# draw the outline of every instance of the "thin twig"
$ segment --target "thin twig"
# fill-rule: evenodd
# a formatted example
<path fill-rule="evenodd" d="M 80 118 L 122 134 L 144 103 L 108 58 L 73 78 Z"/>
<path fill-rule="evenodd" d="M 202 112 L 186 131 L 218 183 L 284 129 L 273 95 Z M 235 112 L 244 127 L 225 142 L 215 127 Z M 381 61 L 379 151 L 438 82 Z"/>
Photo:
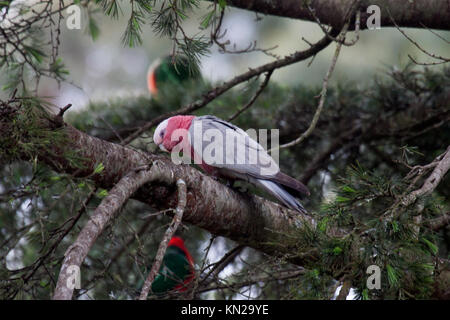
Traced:
<path fill-rule="evenodd" d="M 305 274 L 305 269 L 283 272 L 276 276 L 259 276 L 251 278 L 247 280 L 230 284 L 220 284 L 213 286 L 209 286 L 203 287 L 198 289 L 197 293 L 201 293 L 214 290 L 227 289 L 240 288 L 258 283 L 263 282 L 277 281 L 286 280 L 298 277 Z"/>
<path fill-rule="evenodd" d="M 200 270 L 202 273 L 204 269 L 205 271 L 205 265 L 211 248 L 213 243 L 217 236 L 216 235 L 212 235 L 210 239 L 210 241 L 206 249 L 204 250 L 206 251 L 202 261 L 202 265 L 200 269 Z M 190 299 L 194 299 L 195 294 L 197 293 L 197 289 L 199 286 L 199 277 L 196 277 L 192 289 L 190 293 Z"/>
<path fill-rule="evenodd" d="M 432 58 L 437 60 L 441 60 L 439 62 L 423 63 L 418 62 L 415 60 L 409 55 L 408 56 L 415 64 L 422 65 L 436 65 L 445 63 L 450 62 L 450 58 L 443 57 L 429 52 L 421 47 L 420 45 L 405 33 L 397 24 L 393 18 L 388 8 L 386 8 L 387 11 L 392 22 L 397 29 L 401 32 L 404 37 L 423 53 Z"/>
<path fill-rule="evenodd" d="M 202 280 L 199 285 L 201 285 L 211 277 L 213 279 L 218 276 L 220 272 L 228 266 L 242 251 L 245 247 L 244 245 L 239 245 L 234 248 L 225 254 L 220 261 L 214 263 L 214 266 Z"/>
<path fill-rule="evenodd" d="M 104 118 L 102 115 L 98 115 L 98 116 L 108 127 L 114 134 L 119 140 L 122 144 L 123 140 L 122 137 L 120 135 L 114 127 L 105 119 Z"/>
<path fill-rule="evenodd" d="M 55 300 L 70 300 L 73 294 L 74 286 L 70 285 L 70 280 L 73 279 L 72 271 L 74 267 L 80 268 L 82 263 L 93 245 L 105 228 L 107 224 L 111 221 L 115 214 L 140 187 L 154 178 L 155 173 L 153 169 L 157 165 L 153 164 L 149 170 L 133 170 L 122 178 L 110 191 L 108 195 L 102 201 L 79 234 L 76 240 L 66 251 L 64 260 L 62 264 L 53 298 Z"/>
<path fill-rule="evenodd" d="M 176 183 L 178 188 L 178 204 L 176 208 L 174 217 L 170 225 L 167 229 L 163 238 L 159 246 L 155 259 L 155 261 L 149 274 L 143 285 L 139 299 L 142 300 L 146 300 L 150 290 L 152 284 L 160 268 L 166 251 L 170 240 L 174 234 L 181 222 L 187 200 L 187 191 L 186 184 L 183 179 L 178 179 Z"/>
<path fill-rule="evenodd" d="M 44 262 L 50 254 L 56 250 L 56 249 L 61 243 L 67 234 L 71 231 L 87 208 L 87 205 L 92 198 L 95 194 L 97 188 L 94 188 L 88 195 L 82 203 L 80 207 L 77 212 L 71 219 L 72 220 L 70 224 L 62 233 L 58 238 L 47 251 L 47 252 L 38 259 L 35 263 L 34 267 L 29 274 L 26 275 L 23 280 L 25 284 L 34 274 L 43 263 L 45 267 Z"/>
<path fill-rule="evenodd" d="M 260 86 L 255 94 L 252 98 L 245 106 L 240 109 L 227 120 L 230 122 L 236 118 L 242 113 L 251 107 L 258 97 L 262 92 L 267 85 L 273 72 L 273 70 L 269 70 L 271 71 L 268 71 L 265 78 L 263 82 Z"/>
<path fill-rule="evenodd" d="M 297 138 L 292 141 L 269 150 L 271 152 L 278 149 L 287 148 L 301 143 L 312 133 L 316 126 L 323 108 L 326 97 L 329 79 L 332 74 L 334 69 L 342 46 L 342 42 L 336 42 L 336 48 L 331 64 L 323 81 L 322 89 L 320 95 L 320 100 L 317 109 L 315 113 L 308 129 Z M 349 26 L 348 21 L 344 26 L 342 33 L 337 38 L 344 38 Z"/>
<path fill-rule="evenodd" d="M 69 103 L 69 105 L 68 103 L 65 107 L 61 108 L 58 114 L 59 117 L 63 117 L 64 113 L 73 105 Z"/>
<path fill-rule="evenodd" d="M 435 167 L 432 173 L 428 177 L 423 184 L 421 188 L 416 190 L 412 192 L 402 199 L 402 204 L 405 206 L 412 204 L 417 198 L 430 193 L 437 187 L 439 183 L 448 171 L 450 168 L 450 145 L 446 151 L 444 156 Z"/>
<path fill-rule="evenodd" d="M 330 33 L 322 23 L 316 14 L 314 9 L 307 3 L 307 0 L 304 0 L 304 4 L 311 15 L 327 37 L 333 41 L 340 43 L 345 46 L 353 46 L 359 40 L 360 22 L 361 13 L 359 9 L 356 9 L 359 5 L 360 0 L 357 0 L 352 3 L 344 20 L 345 21 L 349 20 L 355 9 L 356 11 L 356 15 L 355 28 L 356 38 L 349 42 L 345 42 L 345 36 L 340 38 L 332 36 Z"/>
<path fill-rule="evenodd" d="M 311 47 L 303 51 L 298 51 L 281 59 L 265 64 L 257 68 L 253 68 L 246 72 L 233 78 L 219 86 L 217 86 L 204 94 L 202 98 L 183 107 L 177 110 L 172 111 L 157 117 L 146 123 L 128 136 L 124 140 L 121 144 L 124 145 L 128 144 L 136 138 L 140 136 L 143 132 L 151 128 L 162 121 L 172 116 L 190 113 L 203 107 L 216 98 L 235 86 L 261 74 L 305 60 L 315 55 L 329 45 L 332 41 L 326 36 L 325 36 Z M 339 30 L 332 29 L 330 32 L 331 35 L 339 34 Z"/>
<path fill-rule="evenodd" d="M 448 44 L 450 44 L 450 41 L 446 39 L 442 36 L 440 35 L 436 32 L 426 26 L 421 22 L 420 21 L 420 25 L 425 28 L 430 32 Z"/>

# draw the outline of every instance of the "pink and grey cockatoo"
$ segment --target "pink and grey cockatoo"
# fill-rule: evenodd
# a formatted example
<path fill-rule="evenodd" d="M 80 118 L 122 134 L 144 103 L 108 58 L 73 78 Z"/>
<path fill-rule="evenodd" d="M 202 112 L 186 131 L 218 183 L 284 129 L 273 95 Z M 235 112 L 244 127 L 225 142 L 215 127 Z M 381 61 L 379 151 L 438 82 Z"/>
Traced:
<path fill-rule="evenodd" d="M 165 151 L 178 155 L 182 150 L 184 156 L 186 152 L 189 158 L 199 165 L 209 174 L 226 178 L 244 180 L 267 191 L 289 208 L 293 209 L 301 213 L 307 212 L 302 205 L 296 198 L 310 193 L 307 187 L 297 180 L 281 172 L 275 160 L 265 151 L 263 147 L 240 128 L 232 124 L 210 115 L 197 117 L 189 115 L 183 116 L 179 115 L 169 118 L 160 123 L 156 128 L 153 139 L 155 144 Z"/>

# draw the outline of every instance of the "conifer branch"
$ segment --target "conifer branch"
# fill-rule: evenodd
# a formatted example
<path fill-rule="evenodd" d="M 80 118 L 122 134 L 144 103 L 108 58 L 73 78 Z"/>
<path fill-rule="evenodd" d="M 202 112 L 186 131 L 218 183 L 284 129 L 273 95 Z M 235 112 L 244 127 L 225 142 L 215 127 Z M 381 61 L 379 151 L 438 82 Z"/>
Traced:
<path fill-rule="evenodd" d="M 316 126 L 324 106 L 325 101 L 327 93 L 328 86 L 328 82 L 334 70 L 343 42 L 345 38 L 345 35 L 348 29 L 349 23 L 347 22 L 344 26 L 342 31 L 338 37 L 338 41 L 336 43 L 336 47 L 334 55 L 329 68 L 324 78 L 322 85 L 322 89 L 320 94 L 320 98 L 318 106 L 308 129 L 299 136 L 299 137 L 292 141 L 274 148 L 268 151 L 273 151 L 276 149 L 280 149 L 287 148 L 293 146 L 298 145 L 304 141 L 314 130 Z"/>
<path fill-rule="evenodd" d="M 155 164 L 152 164 L 150 170 L 144 169 L 135 170 L 126 175 L 112 188 L 107 196 L 102 201 L 81 231 L 76 240 L 66 251 L 65 256 L 58 279 L 53 298 L 55 300 L 71 300 L 74 288 L 73 282 L 73 267 L 80 269 L 83 262 L 96 240 L 114 216 L 120 209 L 135 191 L 139 189 L 142 185 L 155 178 Z"/>
<path fill-rule="evenodd" d="M 229 122 L 233 121 L 236 118 L 245 111 L 250 108 L 262 92 L 267 85 L 273 72 L 273 70 L 272 70 L 268 72 L 267 73 L 264 80 L 261 84 L 257 91 L 248 103 L 243 107 L 237 111 L 231 116 L 228 119 Z"/>
<path fill-rule="evenodd" d="M 403 197 L 402 203 L 404 206 L 408 206 L 414 202 L 420 197 L 431 193 L 439 184 L 450 168 L 450 145 L 446 151 L 443 155 L 442 159 L 435 163 L 435 168 L 425 181 L 422 186 L 422 187 L 412 192 L 404 198 Z"/>
<path fill-rule="evenodd" d="M 245 246 L 241 245 L 239 245 L 234 248 L 225 254 L 218 262 L 214 263 L 213 267 L 211 269 L 205 276 L 202 280 L 199 285 L 203 285 L 205 282 L 210 283 L 213 279 L 217 277 L 222 270 L 226 268 L 229 264 L 233 262 L 237 256 L 241 253 Z M 211 279 L 207 279 L 210 278 L 211 276 Z"/>
<path fill-rule="evenodd" d="M 124 145 L 128 144 L 143 133 L 162 121 L 172 116 L 191 113 L 205 106 L 210 102 L 237 85 L 251 79 L 264 73 L 270 72 L 294 63 L 305 60 L 317 54 L 329 45 L 332 41 L 329 37 L 325 36 L 311 47 L 303 51 L 298 51 L 281 59 L 266 64 L 254 69 L 252 69 L 208 91 L 202 98 L 183 107 L 177 110 L 169 112 L 155 118 L 141 126 L 141 127 L 127 136 L 121 144 Z M 328 33 L 334 36 L 340 33 L 338 30 L 333 29 Z"/>

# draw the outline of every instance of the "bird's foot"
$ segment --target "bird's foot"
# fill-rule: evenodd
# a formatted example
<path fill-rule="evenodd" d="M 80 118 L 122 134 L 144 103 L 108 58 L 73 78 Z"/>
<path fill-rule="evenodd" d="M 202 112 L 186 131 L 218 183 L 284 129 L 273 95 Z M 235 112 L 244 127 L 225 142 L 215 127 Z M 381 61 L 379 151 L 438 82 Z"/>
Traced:
<path fill-rule="evenodd" d="M 242 185 L 235 185 L 236 180 L 228 180 L 227 182 L 227 186 L 236 191 L 242 193 L 248 193 L 249 189 Z"/>
<path fill-rule="evenodd" d="M 241 186 L 236 189 L 241 193 L 249 194 L 247 193 L 249 193 L 249 189 L 243 186 Z"/>

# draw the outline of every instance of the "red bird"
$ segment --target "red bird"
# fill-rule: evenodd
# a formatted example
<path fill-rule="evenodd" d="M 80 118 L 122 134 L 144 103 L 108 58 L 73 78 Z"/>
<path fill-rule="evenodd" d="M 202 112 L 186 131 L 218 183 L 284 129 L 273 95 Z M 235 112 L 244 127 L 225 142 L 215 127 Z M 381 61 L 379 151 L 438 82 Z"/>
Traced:
<path fill-rule="evenodd" d="M 199 164 L 207 173 L 228 178 L 247 181 L 267 191 L 278 199 L 286 206 L 301 213 L 307 212 L 302 205 L 296 198 L 309 193 L 307 187 L 297 180 L 281 172 L 275 161 L 264 149 L 261 145 L 254 140 L 243 130 L 232 124 L 213 116 L 204 116 L 198 117 L 187 115 L 185 116 L 175 116 L 165 120 L 158 125 L 155 131 L 153 139 L 155 144 L 165 151 L 172 152 L 172 156 L 177 155 L 183 149 L 189 158 Z"/>
<path fill-rule="evenodd" d="M 195 275 L 194 268 L 194 262 L 189 252 L 185 246 L 182 238 L 175 236 L 169 242 L 168 247 L 164 256 L 162 264 L 158 274 L 152 284 L 151 291 L 153 294 L 160 295 L 172 291 L 182 292 L 186 290 L 189 283 L 193 280 Z"/>

